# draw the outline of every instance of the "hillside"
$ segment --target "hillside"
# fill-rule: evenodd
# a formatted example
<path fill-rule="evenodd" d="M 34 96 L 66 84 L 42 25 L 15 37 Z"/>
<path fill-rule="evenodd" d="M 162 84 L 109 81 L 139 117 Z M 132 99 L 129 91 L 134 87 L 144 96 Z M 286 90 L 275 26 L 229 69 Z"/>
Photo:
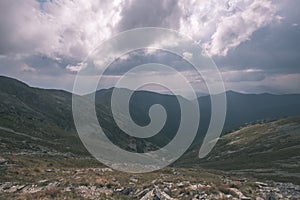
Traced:
<path fill-rule="evenodd" d="M 68 152 L 78 154 L 87 154 L 76 134 L 73 122 L 71 110 L 71 94 L 67 92 L 58 90 L 48 90 L 29 87 L 29 86 L 19 81 L 5 77 L 0 77 L 0 137 L 1 145 L 3 148 L 2 152 L 10 152 L 15 153 L 27 151 L 30 152 L 48 152 L 58 151 L 62 153 Z"/>
<path fill-rule="evenodd" d="M 207 168 L 219 169 L 229 171 L 236 173 L 249 173 L 258 177 L 267 177 L 273 179 L 284 181 L 292 181 L 300 183 L 300 134 L 300 120 L 299 116 L 294 118 L 289 118 L 266 123 L 261 123 L 244 127 L 236 131 L 221 137 L 211 153 L 204 159 L 198 162 L 198 165 Z"/>
<path fill-rule="evenodd" d="M 0 76 L 0 127 L 29 135 L 45 140 L 58 141 L 61 145 L 55 146 L 67 147 L 62 152 L 79 152 L 87 154 L 79 139 L 74 126 L 71 107 L 72 99 L 72 94 L 65 91 L 33 88 L 17 80 L 11 78 Z M 118 128 L 112 116 L 110 105 L 110 99 L 113 88 L 109 89 L 97 91 L 96 96 L 96 110 L 99 122 L 104 129 L 105 133 L 112 142 L 124 149 L 134 152 L 145 152 L 157 149 L 162 147 L 172 140 L 178 129 L 180 122 L 180 110 L 176 96 L 168 95 L 145 91 L 139 91 L 135 92 L 130 102 L 130 113 L 133 120 L 141 126 L 146 125 L 150 122 L 148 111 L 151 105 L 156 104 L 160 104 L 164 106 L 168 115 L 167 122 L 161 131 L 156 135 L 150 138 L 143 139 L 132 137 L 128 135 Z M 228 109 L 223 134 L 230 132 L 248 123 L 252 123 L 291 116 L 300 115 L 300 95 L 241 94 L 229 91 L 227 95 Z M 191 149 L 200 145 L 208 126 L 210 119 L 210 100 L 208 96 L 198 97 L 201 115 L 201 120 L 197 136 Z M 124 123 L 129 119 L 123 117 Z M 121 112 L 119 116 L 123 116 Z"/>

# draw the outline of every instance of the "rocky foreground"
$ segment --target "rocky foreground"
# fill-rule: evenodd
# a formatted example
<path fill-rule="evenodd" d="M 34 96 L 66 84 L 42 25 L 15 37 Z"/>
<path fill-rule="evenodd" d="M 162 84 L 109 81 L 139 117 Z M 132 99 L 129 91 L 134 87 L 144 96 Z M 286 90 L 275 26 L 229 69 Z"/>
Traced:
<path fill-rule="evenodd" d="M 0 199 L 131 199 L 152 200 L 191 199 L 258 199 L 300 199 L 300 186 L 290 183 L 280 183 L 266 180 L 262 181 L 251 177 L 243 177 L 235 175 L 226 175 L 220 171 L 210 171 L 202 169 L 174 168 L 168 168 L 155 172 L 143 174 L 130 174 L 119 172 L 103 166 L 93 159 L 76 157 L 72 158 L 65 156 L 50 156 L 6 155 L 0 158 L 0 168 L 1 172 L 0 183 Z"/>

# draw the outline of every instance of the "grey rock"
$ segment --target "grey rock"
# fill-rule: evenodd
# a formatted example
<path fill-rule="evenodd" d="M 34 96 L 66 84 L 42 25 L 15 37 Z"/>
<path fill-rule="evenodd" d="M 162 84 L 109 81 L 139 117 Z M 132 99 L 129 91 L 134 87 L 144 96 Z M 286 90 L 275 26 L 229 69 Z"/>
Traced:
<path fill-rule="evenodd" d="M 167 194 L 170 195 L 171 195 L 171 191 L 170 188 L 166 187 L 165 187 L 163 191 Z"/>
<path fill-rule="evenodd" d="M 7 164 L 8 160 L 4 159 L 5 158 L 0 158 L 0 165 L 5 164 Z"/>
<path fill-rule="evenodd" d="M 57 187 L 61 184 L 58 182 L 51 182 L 53 183 L 49 183 L 46 187 L 46 189 L 52 189 Z"/>
<path fill-rule="evenodd" d="M 131 177 L 130 180 L 130 182 L 137 183 L 138 181 L 139 180 L 133 177 Z"/>
<path fill-rule="evenodd" d="M 160 200 L 175 200 L 175 199 L 171 197 L 167 194 L 159 189 L 159 188 L 155 186 L 155 188 L 147 193 L 147 194 L 140 199 L 141 200 L 155 200 L 153 199 Z"/>
<path fill-rule="evenodd" d="M 133 193 L 133 189 L 131 188 L 125 188 L 122 192 L 122 194 L 126 195 L 130 195 L 131 193 L 132 191 Z"/>

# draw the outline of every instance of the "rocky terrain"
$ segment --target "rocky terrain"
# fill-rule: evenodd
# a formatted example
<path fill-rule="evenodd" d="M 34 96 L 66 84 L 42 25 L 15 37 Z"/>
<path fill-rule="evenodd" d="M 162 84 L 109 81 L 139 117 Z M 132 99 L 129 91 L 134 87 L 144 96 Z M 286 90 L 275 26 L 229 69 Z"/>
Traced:
<path fill-rule="evenodd" d="M 3 199 L 134 199 L 149 200 L 194 199 L 272 199 L 300 199 L 300 186 L 290 183 L 282 183 L 271 181 L 260 182 L 257 178 L 234 175 L 227 175 L 220 171 L 209 170 L 190 168 L 168 168 L 155 172 L 144 174 L 129 174 L 115 171 L 100 164 L 92 158 L 84 157 L 53 156 L 13 155 L 6 154 L 1 156 L 0 163 L 1 175 L 0 184 L 0 198 Z"/>

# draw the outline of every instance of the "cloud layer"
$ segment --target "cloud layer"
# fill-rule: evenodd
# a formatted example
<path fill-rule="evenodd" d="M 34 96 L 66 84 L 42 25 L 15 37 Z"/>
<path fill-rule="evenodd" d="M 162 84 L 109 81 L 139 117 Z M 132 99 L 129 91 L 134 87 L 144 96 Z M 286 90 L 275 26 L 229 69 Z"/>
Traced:
<path fill-rule="evenodd" d="M 191 36 L 202 44 L 211 55 L 226 55 L 229 49 L 236 47 L 241 43 L 249 39 L 253 32 L 262 27 L 272 22 L 276 17 L 276 7 L 268 0 L 250 0 L 242 1 L 232 0 L 225 3 L 217 0 L 210 1 L 170 0 L 155 0 L 151 1 L 143 0 L 127 0 L 123 1 L 115 0 L 103 0 L 99 1 L 77 0 L 71 1 L 67 0 L 45 1 L 40 3 L 35 0 L 16 0 L 12 1 L 1 1 L 0 6 L 1 10 L 0 14 L 1 34 L 0 43 L 1 45 L 0 54 L 19 53 L 41 53 L 52 57 L 63 56 L 73 57 L 77 59 L 83 59 L 94 46 L 104 40 L 121 31 L 139 27 L 145 27 L 150 26 L 170 28 L 174 29 Z"/>
<path fill-rule="evenodd" d="M 300 31 L 298 24 L 300 17 L 296 2 L 292 0 L 281 2 L 273 0 L 229 0 L 225 1 L 213 0 L 202 1 L 194 0 L 102 0 L 98 1 L 90 0 L 3 0 L 0 4 L 0 73 L 20 78 L 27 81 L 38 83 L 36 85 L 53 87 L 55 83 L 48 84 L 57 77 L 68 80 L 64 87 L 63 81 L 57 83 L 57 87 L 71 90 L 71 84 L 75 74 L 82 66 L 82 60 L 101 42 L 122 31 L 148 26 L 170 28 L 190 36 L 200 44 L 206 52 L 214 58 L 224 74 L 224 78 L 230 88 L 238 88 L 238 83 L 248 84 L 248 89 L 260 84 L 259 88 L 271 88 L 266 86 L 271 83 L 272 78 L 286 80 L 286 76 L 295 77 L 291 80 L 296 80 L 297 74 L 300 74 L 299 65 L 300 40 L 298 38 Z M 131 64 L 144 63 L 150 59 L 158 59 L 163 63 L 176 62 L 177 66 L 187 73 L 185 64 L 168 56 L 161 59 L 161 55 L 144 57 L 142 61 L 134 59 L 141 56 L 134 55 L 123 61 L 113 74 L 119 74 L 126 70 L 126 66 Z M 187 51 L 183 56 L 188 57 L 193 56 Z M 165 38 L 165 42 L 169 42 L 171 38 Z M 275 86 L 284 90 L 283 87 Z"/>

